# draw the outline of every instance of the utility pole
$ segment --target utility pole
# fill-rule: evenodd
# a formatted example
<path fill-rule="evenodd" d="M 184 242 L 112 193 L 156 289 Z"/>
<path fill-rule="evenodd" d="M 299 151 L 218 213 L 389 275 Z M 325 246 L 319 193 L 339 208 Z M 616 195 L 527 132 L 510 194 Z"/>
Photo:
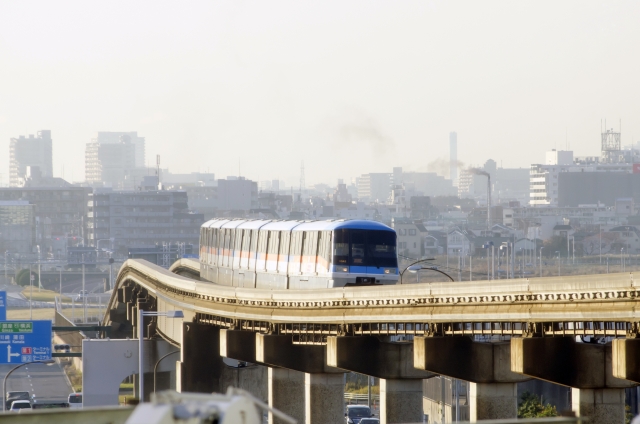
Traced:
<path fill-rule="evenodd" d="M 83 322 L 86 323 L 87 321 L 87 309 L 86 300 L 85 279 L 85 257 L 83 253 L 82 255 L 82 290 L 81 294 L 83 301 Z"/>

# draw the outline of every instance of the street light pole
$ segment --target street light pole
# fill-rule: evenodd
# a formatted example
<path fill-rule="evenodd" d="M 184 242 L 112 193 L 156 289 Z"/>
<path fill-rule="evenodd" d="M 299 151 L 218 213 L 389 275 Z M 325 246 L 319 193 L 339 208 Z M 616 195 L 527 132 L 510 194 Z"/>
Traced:
<path fill-rule="evenodd" d="M 540 277 L 542 277 L 542 251 L 544 248 L 544 246 L 540 248 L 540 252 L 539 265 L 540 273 Z"/>
<path fill-rule="evenodd" d="M 87 294 L 85 288 L 85 258 L 83 253 L 82 256 L 82 288 L 83 310 L 83 322 L 87 324 L 87 309 L 86 300 Z"/>
<path fill-rule="evenodd" d="M 42 363 L 47 365 L 51 365 L 55 363 L 55 360 L 51 359 L 47 359 L 49 360 L 44 360 L 32 361 L 20 364 L 15 367 L 8 372 L 5 376 L 3 382 L 3 393 L 6 397 L 7 390 L 7 380 L 10 375 L 15 371 L 23 366 L 30 364 L 37 363 Z M 6 398 L 2 402 L 2 408 L 3 412 L 6 411 Z"/>
<path fill-rule="evenodd" d="M 40 291 L 42 286 L 41 285 L 41 254 L 40 247 L 41 246 L 37 245 L 38 257 L 38 291 Z"/>
<path fill-rule="evenodd" d="M 32 314 L 32 301 L 33 285 L 33 281 L 34 277 L 32 274 L 32 264 L 29 264 L 29 271 L 30 291 L 30 299 L 29 303 L 30 307 L 30 317 L 31 321 L 33 319 Z"/>
<path fill-rule="evenodd" d="M 149 316 L 154 317 L 163 316 L 167 318 L 184 318 L 184 315 L 182 311 L 176 310 L 163 312 L 145 311 L 139 308 L 138 315 L 138 319 L 137 323 L 138 327 L 139 351 L 138 363 L 139 369 L 138 377 L 139 385 L 138 383 L 139 391 L 139 400 L 142 404 L 144 400 L 144 379 L 143 352 L 144 344 L 143 346 L 144 338 L 144 317 Z"/>
<path fill-rule="evenodd" d="M 154 367 L 153 375 L 154 387 L 153 391 L 155 394 L 156 390 L 156 376 L 157 368 L 161 361 L 165 358 L 173 354 L 180 353 L 180 350 L 176 350 L 168 353 L 164 355 L 160 358 L 158 360 L 155 364 Z"/>
<path fill-rule="evenodd" d="M 602 233 L 601 222 L 599 225 L 599 244 L 600 246 L 599 251 L 599 255 L 600 265 L 602 265 Z"/>

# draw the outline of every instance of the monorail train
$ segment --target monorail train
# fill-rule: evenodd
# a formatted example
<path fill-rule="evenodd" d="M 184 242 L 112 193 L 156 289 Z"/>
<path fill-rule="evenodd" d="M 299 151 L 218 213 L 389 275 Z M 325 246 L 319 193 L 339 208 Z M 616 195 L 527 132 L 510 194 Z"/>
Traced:
<path fill-rule="evenodd" d="M 284 221 L 229 219 L 215 219 L 202 224 L 200 236 L 200 258 L 201 278 L 221 285 L 257 288 L 294 289 L 329 288 L 353 285 L 395 284 L 399 279 L 395 230 L 378 222 L 357 220 L 311 221 Z"/>

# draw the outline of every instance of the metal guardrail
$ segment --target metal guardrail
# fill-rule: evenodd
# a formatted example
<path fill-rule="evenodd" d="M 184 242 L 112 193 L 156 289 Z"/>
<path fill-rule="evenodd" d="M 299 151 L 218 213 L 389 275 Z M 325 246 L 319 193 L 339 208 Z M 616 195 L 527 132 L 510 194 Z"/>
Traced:
<path fill-rule="evenodd" d="M 368 395 L 366 394 L 361 394 L 349 393 L 345 392 L 344 395 L 344 399 L 347 400 L 357 400 L 355 401 L 363 400 L 367 401 L 368 399 Z M 371 399 L 377 401 L 379 401 L 380 396 L 378 395 L 380 394 L 371 394 Z"/>
<path fill-rule="evenodd" d="M 588 421 L 588 419 L 583 417 L 555 417 L 551 418 L 536 418 L 514 419 L 488 420 L 483 420 L 477 421 L 484 424 L 586 424 Z M 469 422 L 460 422 L 460 424 L 464 424 Z"/>

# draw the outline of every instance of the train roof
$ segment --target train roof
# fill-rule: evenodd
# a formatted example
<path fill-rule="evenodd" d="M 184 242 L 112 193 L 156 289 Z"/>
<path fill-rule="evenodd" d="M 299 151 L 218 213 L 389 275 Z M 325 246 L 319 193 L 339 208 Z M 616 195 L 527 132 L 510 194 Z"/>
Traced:
<path fill-rule="evenodd" d="M 386 225 L 376 221 L 366 220 L 323 220 L 314 221 L 272 220 L 214 219 L 204 223 L 201 227 L 210 228 L 228 228 L 251 229 L 273 230 L 282 231 L 331 231 L 339 229 L 361 229 L 370 230 L 395 231 Z"/>

